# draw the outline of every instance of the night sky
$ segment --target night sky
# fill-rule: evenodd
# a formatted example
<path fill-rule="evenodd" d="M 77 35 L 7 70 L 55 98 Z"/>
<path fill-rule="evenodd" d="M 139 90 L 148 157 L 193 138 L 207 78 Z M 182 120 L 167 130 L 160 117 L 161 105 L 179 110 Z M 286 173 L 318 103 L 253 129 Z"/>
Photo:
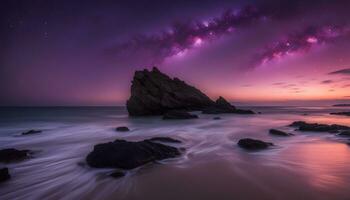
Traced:
<path fill-rule="evenodd" d="M 134 71 L 155 66 L 171 76 L 175 76 L 200 89 L 214 99 L 221 95 L 233 102 L 252 104 L 280 102 L 306 102 L 311 101 L 350 102 L 350 1 L 298 1 L 256 1 L 252 0 L 230 1 L 205 0 L 197 1 L 132 1 L 67 1 L 2 0 L 0 4 L 0 88 L 1 94 L 0 105 L 5 106 L 107 105 L 123 105 L 130 94 L 130 85 Z"/>

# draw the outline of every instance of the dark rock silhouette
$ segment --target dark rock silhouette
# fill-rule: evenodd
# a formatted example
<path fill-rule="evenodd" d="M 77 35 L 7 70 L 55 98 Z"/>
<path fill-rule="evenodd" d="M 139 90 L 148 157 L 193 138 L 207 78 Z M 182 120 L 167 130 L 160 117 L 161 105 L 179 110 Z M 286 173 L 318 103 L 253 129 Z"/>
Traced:
<path fill-rule="evenodd" d="M 307 123 L 303 121 L 296 121 L 291 124 L 288 126 L 298 127 L 298 129 L 296 130 L 302 131 L 306 131 L 304 132 L 310 131 L 319 132 L 338 133 L 339 131 L 346 130 L 350 130 L 350 127 L 336 124 L 329 125 L 325 124 L 311 123 Z"/>
<path fill-rule="evenodd" d="M 244 110 L 238 109 L 234 106 L 232 105 L 222 97 L 220 96 L 215 102 L 213 105 L 203 109 L 203 114 L 218 114 L 225 113 L 244 114 L 254 114 L 254 112 L 250 110 Z"/>
<path fill-rule="evenodd" d="M 147 140 L 154 142 L 158 142 L 171 143 L 181 143 L 181 141 L 168 137 L 154 137 L 150 139 Z"/>
<path fill-rule="evenodd" d="M 118 127 L 117 126 L 116 131 L 123 132 L 129 131 L 129 128 L 124 126 L 120 126 L 122 127 Z"/>
<path fill-rule="evenodd" d="M 332 105 L 335 107 L 350 107 L 350 104 L 334 104 L 336 105 Z"/>
<path fill-rule="evenodd" d="M 189 111 L 200 110 L 207 114 L 229 113 L 242 114 L 254 114 L 254 111 L 237 109 L 229 103 L 222 97 L 220 97 L 214 102 L 206 95 L 196 88 L 187 84 L 183 81 L 177 78 L 171 78 L 165 74 L 162 73 L 155 67 L 150 71 L 146 69 L 142 71 L 136 71 L 134 75 L 131 87 L 131 95 L 127 102 L 127 109 L 130 116 L 162 115 L 169 111 L 176 110 Z"/>
<path fill-rule="evenodd" d="M 193 114 L 191 114 L 187 112 L 183 111 L 172 110 L 167 112 L 163 115 L 163 119 L 165 120 L 180 119 L 193 119 L 198 118 L 198 116 Z"/>
<path fill-rule="evenodd" d="M 269 132 L 271 135 L 282 136 L 292 136 L 295 134 L 289 133 L 275 129 L 270 129 Z"/>
<path fill-rule="evenodd" d="M 154 142 L 147 140 L 136 142 L 131 142 L 123 140 L 116 140 L 113 142 L 111 142 L 100 144 L 95 145 L 93 151 L 87 155 L 86 160 L 89 166 L 99 168 L 109 168 L 132 169 L 138 167 L 145 164 L 159 160 L 180 156 L 180 152 L 177 148 Z"/>
<path fill-rule="evenodd" d="M 343 131 L 338 134 L 338 136 L 350 137 L 350 130 L 346 131 Z"/>
<path fill-rule="evenodd" d="M 115 171 L 110 174 L 109 175 L 114 178 L 120 178 L 126 175 L 125 174 L 125 173 L 121 171 L 117 170 Z"/>
<path fill-rule="evenodd" d="M 265 149 L 271 146 L 273 146 L 273 143 L 266 142 L 259 140 L 249 138 L 239 139 L 238 145 L 242 148 L 250 150 L 258 150 Z"/>
<path fill-rule="evenodd" d="M 350 112 L 339 112 L 335 113 L 329 113 L 332 115 L 339 115 L 350 116 Z"/>
<path fill-rule="evenodd" d="M 5 168 L 0 168 L 0 182 L 2 182 L 6 181 L 10 179 L 10 176 L 9 171 L 7 167 L 3 167 Z"/>
<path fill-rule="evenodd" d="M 163 114 L 170 110 L 200 110 L 215 103 L 207 96 L 199 90 L 194 87 L 189 85 L 177 78 L 172 79 L 165 74 L 162 73 L 155 67 L 150 71 L 146 69 L 142 71 L 136 71 L 132 82 L 131 91 L 131 95 L 127 102 L 127 109 L 130 116 L 159 115 Z"/>
<path fill-rule="evenodd" d="M 220 117 L 215 117 L 212 119 L 216 120 L 220 120 L 222 118 Z"/>
<path fill-rule="evenodd" d="M 10 162 L 19 161 L 24 159 L 29 158 L 29 150 L 19 150 L 12 148 L 8 148 L 10 149 L 4 149 L 0 150 L 0 162 Z"/>
<path fill-rule="evenodd" d="M 39 130 L 28 130 L 30 131 L 23 132 L 22 135 L 28 135 L 40 133 L 43 131 Z"/>

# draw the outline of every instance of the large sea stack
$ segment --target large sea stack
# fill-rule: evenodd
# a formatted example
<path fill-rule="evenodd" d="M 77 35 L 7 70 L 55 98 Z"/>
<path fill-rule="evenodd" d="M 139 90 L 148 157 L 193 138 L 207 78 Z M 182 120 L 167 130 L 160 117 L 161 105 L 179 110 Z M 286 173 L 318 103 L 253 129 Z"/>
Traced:
<path fill-rule="evenodd" d="M 177 78 L 171 78 L 165 74 L 162 73 L 155 67 L 150 71 L 146 69 L 142 71 L 136 71 L 132 82 L 131 91 L 131 96 L 127 102 L 127 109 L 130 116 L 160 115 L 165 113 L 170 110 L 185 110 L 189 111 L 194 110 L 202 110 L 207 107 L 214 105 L 214 102 L 207 96 L 199 90 L 194 87 L 187 84 L 183 81 Z"/>

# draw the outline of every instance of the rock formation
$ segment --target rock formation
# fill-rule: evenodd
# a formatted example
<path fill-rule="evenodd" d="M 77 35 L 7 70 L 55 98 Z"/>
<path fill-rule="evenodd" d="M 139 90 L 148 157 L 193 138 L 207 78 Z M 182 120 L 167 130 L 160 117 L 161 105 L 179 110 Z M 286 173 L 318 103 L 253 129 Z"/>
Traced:
<path fill-rule="evenodd" d="M 350 112 L 339 112 L 335 113 L 329 113 L 332 115 L 339 115 L 350 116 Z"/>
<path fill-rule="evenodd" d="M 292 136 L 295 134 L 289 133 L 275 129 L 270 129 L 269 132 L 271 135 L 282 136 Z"/>
<path fill-rule="evenodd" d="M 122 127 L 118 127 L 117 126 L 116 131 L 122 132 L 125 132 L 130 131 L 129 128 L 125 126 L 120 126 Z"/>
<path fill-rule="evenodd" d="M 298 127 L 298 130 L 307 132 L 308 131 L 321 132 L 338 133 L 339 131 L 346 130 L 350 130 L 350 127 L 342 125 L 332 124 L 332 125 L 313 123 L 307 123 L 303 121 L 295 121 L 290 125 L 288 126 Z"/>
<path fill-rule="evenodd" d="M 29 150 L 18 150 L 16 149 L 10 148 L 8 149 L 4 149 L 0 150 L 0 162 L 11 162 L 23 160 L 27 158 L 29 158 Z"/>
<path fill-rule="evenodd" d="M 146 69 L 142 71 L 136 71 L 132 82 L 131 91 L 131 95 L 127 102 L 127 109 L 130 116 L 159 115 L 161 115 L 170 110 L 200 110 L 215 103 L 207 96 L 199 90 L 194 87 L 189 85 L 177 78 L 172 79 L 168 76 L 162 73 L 155 67 L 150 71 Z"/>
<path fill-rule="evenodd" d="M 3 167 L 5 168 L 0 168 L 0 182 L 2 182 L 6 181 L 10 179 L 10 176 L 9 171 L 7 167 Z"/>
<path fill-rule="evenodd" d="M 127 109 L 130 116 L 161 115 L 173 110 L 187 111 L 200 110 L 207 114 L 231 113 L 240 114 L 254 114 L 254 112 L 249 110 L 243 110 L 237 109 L 229 103 L 222 97 L 219 97 L 215 102 L 199 90 L 194 87 L 187 84 L 183 81 L 177 78 L 171 78 L 165 74 L 162 73 L 155 67 L 150 71 L 146 69 L 142 71 L 137 71 L 135 72 L 131 87 L 131 95 L 127 102 Z"/>
<path fill-rule="evenodd" d="M 112 142 L 100 144 L 95 145 L 93 151 L 89 153 L 86 159 L 87 163 L 92 167 L 101 168 L 111 168 L 128 169 L 132 169 L 148 163 L 163 159 L 172 158 L 180 156 L 180 152 L 177 148 L 154 142 L 150 139 L 137 142 L 133 142 L 122 140 L 116 140 Z M 159 140 L 159 138 L 155 138 L 157 139 L 152 140 Z"/>
<path fill-rule="evenodd" d="M 238 109 L 234 106 L 232 105 L 228 102 L 224 98 L 220 96 L 215 102 L 214 104 L 210 106 L 203 109 L 203 113 L 206 114 L 218 114 L 225 113 L 242 114 L 254 114 L 254 112 L 250 110 L 244 110 Z"/>
<path fill-rule="evenodd" d="M 242 148 L 250 150 L 258 150 L 265 149 L 271 146 L 273 146 L 273 143 L 267 142 L 266 142 L 259 140 L 249 138 L 239 139 L 238 145 Z"/>

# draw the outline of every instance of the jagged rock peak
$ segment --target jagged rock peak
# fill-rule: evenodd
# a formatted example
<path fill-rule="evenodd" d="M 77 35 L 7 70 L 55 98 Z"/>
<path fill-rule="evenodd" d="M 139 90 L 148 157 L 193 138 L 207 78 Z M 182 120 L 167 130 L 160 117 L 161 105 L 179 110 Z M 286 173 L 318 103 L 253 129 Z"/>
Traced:
<path fill-rule="evenodd" d="M 214 102 L 206 95 L 196 88 L 187 84 L 183 81 L 177 78 L 171 78 L 167 75 L 161 72 L 154 66 L 151 71 L 145 69 L 141 71 L 136 71 L 133 78 L 131 88 L 131 95 L 127 102 L 127 108 L 129 115 L 133 116 L 154 115 L 160 115 L 172 110 L 201 110 L 209 106 L 214 105 Z"/>

